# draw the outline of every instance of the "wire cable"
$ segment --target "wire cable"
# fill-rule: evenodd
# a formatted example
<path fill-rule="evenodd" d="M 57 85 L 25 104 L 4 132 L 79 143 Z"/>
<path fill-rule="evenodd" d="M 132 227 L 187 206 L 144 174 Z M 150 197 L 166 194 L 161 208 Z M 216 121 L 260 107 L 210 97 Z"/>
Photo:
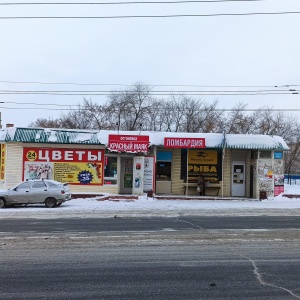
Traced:
<path fill-rule="evenodd" d="M 300 14 L 300 11 L 287 11 L 285 12 L 263 12 L 241 13 L 226 13 L 204 14 L 185 14 L 163 15 L 136 15 L 114 16 L 22 16 L 0 17 L 0 20 L 13 20 L 17 19 L 21 20 L 32 19 L 49 19 L 47 20 L 56 19 L 112 19 L 128 19 L 149 18 L 147 19 L 154 18 L 174 18 L 197 17 L 215 17 L 238 16 L 243 16 L 266 15 L 295 15 Z"/>
<path fill-rule="evenodd" d="M 177 93 L 254 93 L 252 92 L 261 93 L 265 93 L 294 92 L 300 92 L 296 89 L 288 89 L 290 90 L 282 89 L 264 89 L 262 90 L 159 90 L 151 91 L 153 90 L 148 91 L 149 94 L 158 93 L 164 93 L 168 94 Z M 88 93 L 128 93 L 137 94 L 142 92 L 138 90 L 127 91 L 111 90 L 0 90 L 0 93 L 11 93 L 15 94 L 21 93 L 19 94 L 27 93 L 31 94 L 32 93 Z"/>
<path fill-rule="evenodd" d="M 233 2 L 251 2 L 266 1 L 264 0 L 185 0 L 187 1 L 181 0 L 183 1 L 133 1 L 105 2 L 43 2 L 45 3 L 39 2 L 23 2 L 25 3 L 18 2 L 6 3 L 8 2 L 0 3 L 0 5 L 4 6 L 25 5 L 122 5 L 143 4 L 178 4 L 199 3 L 212 3 Z"/>
<path fill-rule="evenodd" d="M 299 92 L 277 92 L 279 93 L 271 92 L 272 93 L 265 92 L 259 93 L 261 92 L 241 93 L 203 93 L 195 93 L 192 92 L 185 95 L 188 96 L 243 96 L 248 96 L 265 95 L 263 96 L 270 95 L 299 95 Z M 42 95 L 63 96 L 108 96 L 112 94 L 110 93 L 81 93 L 83 92 L 75 93 L 57 93 L 53 92 L 45 93 L 41 92 L 27 93 L 16 93 L 0 92 L 1 95 Z M 177 96 L 181 96 L 186 94 L 181 93 L 172 93 L 168 94 L 164 93 L 149 93 L 149 95 L 154 96 L 170 96 L 172 95 Z"/>
<path fill-rule="evenodd" d="M 25 110 L 32 110 L 30 109 L 39 110 L 53 110 L 58 111 L 56 110 L 67 111 L 78 111 L 78 109 L 74 108 L 66 109 L 68 108 L 47 108 L 47 109 L 40 107 L 12 107 L 0 106 L 0 109 L 4 109 Z M 279 108 L 274 109 L 272 108 L 252 108 L 248 109 L 238 109 L 238 111 L 263 111 L 267 112 L 269 111 L 290 112 L 296 112 L 300 111 L 300 109 L 291 108 L 283 108 L 285 109 Z M 228 112 L 235 111 L 234 107 L 230 109 L 226 108 L 215 108 L 214 111 L 224 111 Z M 167 108 L 171 111 L 187 111 L 191 110 L 189 108 L 183 109 L 173 109 Z M 156 111 L 160 111 L 165 112 L 166 109 L 162 108 L 158 109 L 150 109 L 148 110 Z M 88 110 L 88 108 L 82 108 L 82 110 Z M 200 112 L 202 110 L 196 110 Z"/>
<path fill-rule="evenodd" d="M 181 84 L 141 84 L 141 86 L 154 87 L 189 87 L 212 88 L 275 88 L 282 88 L 295 87 L 300 86 L 300 84 L 295 84 L 273 85 L 203 85 Z M 51 82 L 29 81 L 16 81 L 0 80 L 0 83 L 19 84 L 27 84 L 50 85 L 67 85 L 90 86 L 117 86 L 134 87 L 138 84 L 132 84 L 110 83 L 87 83 L 65 82 Z"/>
<path fill-rule="evenodd" d="M 74 105 L 70 104 L 70 105 L 57 104 L 53 103 L 55 104 L 47 103 L 48 104 L 42 103 L 26 102 L 18 102 L 6 101 L 1 102 L 7 104 L 16 104 L 29 105 L 46 106 L 50 106 L 67 107 L 77 107 L 80 105 Z"/>

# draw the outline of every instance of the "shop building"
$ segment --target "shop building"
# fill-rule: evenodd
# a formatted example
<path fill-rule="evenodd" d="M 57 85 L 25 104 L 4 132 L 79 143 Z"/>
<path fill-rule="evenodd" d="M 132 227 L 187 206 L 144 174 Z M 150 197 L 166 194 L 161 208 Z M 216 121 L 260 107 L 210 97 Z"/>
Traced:
<path fill-rule="evenodd" d="M 205 178 L 206 184 L 205 194 L 209 196 L 228 197 L 242 197 L 259 198 L 262 192 L 270 196 L 277 195 L 283 192 L 284 182 L 284 165 L 283 154 L 289 149 L 283 138 L 276 136 L 215 133 L 140 132 L 76 130 L 10 127 L 0 130 L 1 158 L 0 189 L 11 188 L 22 180 L 38 178 L 48 178 L 69 183 L 73 193 L 143 194 L 148 191 L 153 191 L 157 194 L 188 195 L 197 194 L 197 181 L 200 174 Z"/>

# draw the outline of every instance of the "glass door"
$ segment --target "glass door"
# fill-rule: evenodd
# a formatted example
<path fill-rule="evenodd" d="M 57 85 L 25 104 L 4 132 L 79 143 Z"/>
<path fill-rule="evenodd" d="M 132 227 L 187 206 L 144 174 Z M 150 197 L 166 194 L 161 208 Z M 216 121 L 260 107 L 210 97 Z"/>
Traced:
<path fill-rule="evenodd" d="M 133 157 L 121 157 L 121 167 L 120 186 L 120 193 L 126 194 L 130 194 L 132 193 L 133 181 Z"/>

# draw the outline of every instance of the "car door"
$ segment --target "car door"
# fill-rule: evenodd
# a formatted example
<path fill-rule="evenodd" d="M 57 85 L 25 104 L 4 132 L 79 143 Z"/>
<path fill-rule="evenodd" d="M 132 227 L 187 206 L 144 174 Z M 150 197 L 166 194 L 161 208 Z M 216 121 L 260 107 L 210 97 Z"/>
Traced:
<path fill-rule="evenodd" d="M 30 196 L 30 203 L 42 203 L 47 198 L 48 194 L 48 188 L 45 182 L 43 181 L 33 181 L 32 184 Z"/>
<path fill-rule="evenodd" d="M 10 203 L 15 204 L 25 204 L 30 202 L 30 182 L 24 182 L 22 183 L 14 188 L 15 189 L 10 190 L 9 194 L 8 198 L 9 196 Z"/>

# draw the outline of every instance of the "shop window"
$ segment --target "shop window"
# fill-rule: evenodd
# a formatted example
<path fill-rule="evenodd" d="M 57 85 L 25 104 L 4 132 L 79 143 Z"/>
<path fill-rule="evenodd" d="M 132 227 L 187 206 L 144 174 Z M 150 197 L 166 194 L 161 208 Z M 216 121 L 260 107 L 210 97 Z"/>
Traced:
<path fill-rule="evenodd" d="M 158 181 L 170 181 L 171 179 L 171 162 L 157 162 L 157 166 L 156 171 L 157 176 L 156 176 Z"/>
<path fill-rule="evenodd" d="M 267 159 L 272 158 L 272 151 L 259 151 L 259 158 L 263 158 Z"/>
<path fill-rule="evenodd" d="M 117 163 L 118 157 L 116 156 L 105 156 L 104 176 L 104 184 L 112 184 L 116 185 L 117 183 Z"/>

